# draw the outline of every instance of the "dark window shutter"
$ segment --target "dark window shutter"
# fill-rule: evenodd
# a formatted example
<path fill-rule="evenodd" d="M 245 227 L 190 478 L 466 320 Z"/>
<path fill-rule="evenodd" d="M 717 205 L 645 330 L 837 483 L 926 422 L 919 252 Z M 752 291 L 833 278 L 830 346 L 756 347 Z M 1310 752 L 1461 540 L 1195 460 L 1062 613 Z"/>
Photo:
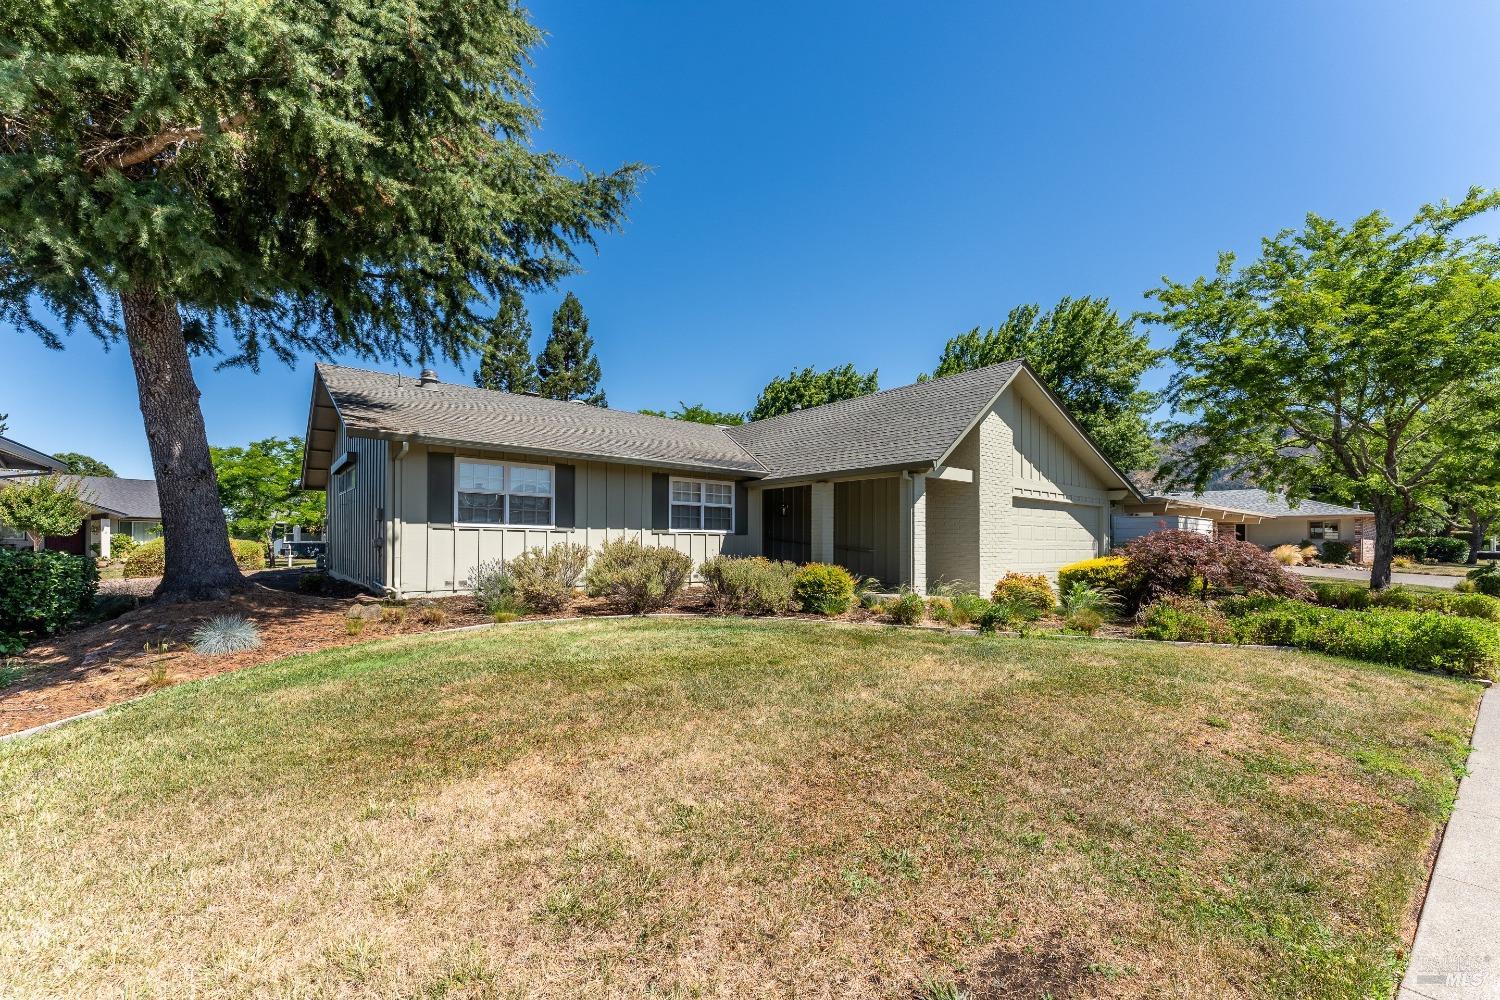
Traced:
<path fill-rule="evenodd" d="M 575 473 L 575 466 L 570 464 L 555 464 L 554 469 L 554 525 L 559 528 L 573 528 L 575 524 L 575 502 L 576 498 Z"/>
<path fill-rule="evenodd" d="M 742 483 L 736 483 L 734 497 L 735 508 L 734 523 L 734 535 L 744 535 L 748 533 L 748 487 Z"/>
<path fill-rule="evenodd" d="M 665 473 L 652 473 L 652 517 L 651 526 L 653 531 L 665 532 L 670 530 L 670 475 Z"/>
<path fill-rule="evenodd" d="M 453 524 L 454 508 L 454 456 L 450 453 L 428 453 L 427 460 L 427 478 L 428 524 Z"/>

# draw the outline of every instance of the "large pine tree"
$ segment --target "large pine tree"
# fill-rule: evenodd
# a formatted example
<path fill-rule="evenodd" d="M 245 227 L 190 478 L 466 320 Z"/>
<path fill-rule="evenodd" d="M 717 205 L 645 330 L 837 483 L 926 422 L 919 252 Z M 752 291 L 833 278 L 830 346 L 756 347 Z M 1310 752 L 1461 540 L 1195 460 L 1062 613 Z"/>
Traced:
<path fill-rule="evenodd" d="M 515 393 L 532 393 L 538 391 L 538 374 L 530 353 L 532 330 L 522 296 L 512 289 L 503 293 L 495 318 L 491 321 L 474 379 L 475 385 L 480 388 Z"/>
<path fill-rule="evenodd" d="M 602 376 L 600 366 L 593 353 L 593 340 L 588 334 L 589 323 L 576 296 L 570 291 L 553 315 L 551 333 L 537 362 L 540 395 L 561 400 L 577 400 L 602 407 L 607 405 L 605 394 L 598 389 Z"/>

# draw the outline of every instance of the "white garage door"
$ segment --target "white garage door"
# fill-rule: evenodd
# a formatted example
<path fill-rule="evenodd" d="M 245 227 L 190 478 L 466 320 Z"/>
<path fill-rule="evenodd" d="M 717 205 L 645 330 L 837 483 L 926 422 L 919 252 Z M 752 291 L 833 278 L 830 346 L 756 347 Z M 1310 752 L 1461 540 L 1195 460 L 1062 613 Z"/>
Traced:
<path fill-rule="evenodd" d="M 1100 553 L 1100 507 L 1094 506 L 1016 499 L 1014 503 L 1016 522 L 1017 551 L 1012 559 L 1005 560 L 1018 572 L 1055 574 L 1060 567 L 1075 561 L 1092 558 Z"/>

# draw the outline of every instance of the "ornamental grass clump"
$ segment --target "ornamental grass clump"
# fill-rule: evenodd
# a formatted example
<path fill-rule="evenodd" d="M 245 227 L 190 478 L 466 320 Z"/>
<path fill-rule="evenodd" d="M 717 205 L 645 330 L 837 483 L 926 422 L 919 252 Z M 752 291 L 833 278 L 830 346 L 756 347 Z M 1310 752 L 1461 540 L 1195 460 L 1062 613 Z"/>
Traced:
<path fill-rule="evenodd" d="M 255 623 L 241 616 L 233 615 L 219 615 L 196 627 L 189 638 L 193 652 L 203 655 L 220 655 L 258 648 L 262 643 L 261 631 Z"/>
<path fill-rule="evenodd" d="M 905 589 L 895 598 L 884 603 L 884 611 L 887 618 L 894 624 L 909 626 L 916 625 L 924 619 L 927 608 L 921 595 Z"/>

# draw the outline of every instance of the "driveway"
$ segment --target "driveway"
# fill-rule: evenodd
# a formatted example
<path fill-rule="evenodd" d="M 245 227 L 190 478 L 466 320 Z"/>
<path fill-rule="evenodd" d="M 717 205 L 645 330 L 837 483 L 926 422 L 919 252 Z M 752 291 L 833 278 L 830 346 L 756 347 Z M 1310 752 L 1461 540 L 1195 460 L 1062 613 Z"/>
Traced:
<path fill-rule="evenodd" d="M 1293 566 L 1288 568 L 1299 575 L 1331 579 L 1344 579 L 1366 583 L 1370 577 L 1368 569 L 1353 567 L 1317 567 Z M 1463 577 L 1416 573 L 1392 572 L 1392 582 L 1398 584 L 1453 589 Z"/>

